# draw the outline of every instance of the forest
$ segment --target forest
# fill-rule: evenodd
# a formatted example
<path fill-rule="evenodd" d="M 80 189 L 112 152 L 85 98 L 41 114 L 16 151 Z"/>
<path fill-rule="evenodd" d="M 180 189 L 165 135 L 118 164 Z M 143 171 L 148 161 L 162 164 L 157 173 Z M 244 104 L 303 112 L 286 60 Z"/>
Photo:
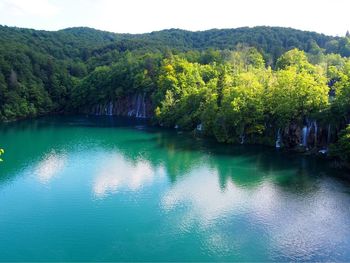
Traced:
<path fill-rule="evenodd" d="M 81 113 L 103 115 L 126 115 L 138 117 L 149 117 L 155 125 L 191 131 L 216 138 L 219 142 L 264 144 L 291 149 L 327 152 L 345 162 L 350 163 L 350 129 L 348 125 L 350 117 L 350 33 L 342 37 L 335 37 L 288 28 L 262 27 L 230 29 L 193 32 L 175 29 L 136 35 L 111 33 L 88 28 L 71 28 L 53 32 L 0 26 L 0 121 L 9 121 L 49 114 L 69 114 Z"/>

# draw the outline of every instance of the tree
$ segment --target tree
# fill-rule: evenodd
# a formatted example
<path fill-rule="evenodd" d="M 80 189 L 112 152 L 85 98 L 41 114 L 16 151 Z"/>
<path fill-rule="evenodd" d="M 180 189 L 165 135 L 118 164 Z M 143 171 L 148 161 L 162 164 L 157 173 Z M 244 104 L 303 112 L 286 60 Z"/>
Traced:
<path fill-rule="evenodd" d="M 301 51 L 295 48 L 285 53 L 278 59 L 276 64 L 276 68 L 282 70 L 288 69 L 290 67 L 294 67 L 296 68 L 298 72 L 303 71 L 307 71 L 312 72 L 316 69 L 315 68 L 312 64 L 308 62 L 308 59 L 304 51 Z"/>
<path fill-rule="evenodd" d="M 157 85 L 158 87 L 154 96 L 155 100 L 159 105 L 156 111 L 156 116 L 161 123 L 167 126 L 180 125 L 184 128 L 192 128 L 199 120 L 200 113 L 197 111 L 199 108 L 205 93 L 203 90 L 205 86 L 205 83 L 202 77 L 200 64 L 195 63 L 191 63 L 177 56 L 174 56 L 169 59 L 164 59 L 163 63 L 161 67 Z"/>
<path fill-rule="evenodd" d="M 279 69 L 274 75 L 274 80 L 271 85 L 267 94 L 268 102 L 268 110 L 271 122 L 279 127 L 283 127 L 292 121 L 301 123 L 305 119 L 303 118 L 313 115 L 328 106 L 328 97 L 329 89 L 327 85 L 327 80 L 321 68 L 313 65 L 309 63 L 304 52 L 295 49 L 286 53 L 278 59 L 277 66 Z"/>
<path fill-rule="evenodd" d="M 318 112 L 319 111 L 328 105 L 328 93 L 329 89 L 326 83 L 326 79 L 318 74 L 312 74 L 305 71 L 299 72 L 296 67 L 290 67 L 286 69 L 278 71 L 268 93 L 268 111 L 270 115 L 270 120 L 279 127 L 283 127 L 293 121 L 302 122 L 304 118 Z"/>
<path fill-rule="evenodd" d="M 233 136 L 239 136 L 248 135 L 256 133 L 260 135 L 263 130 L 264 108 L 264 88 L 254 72 L 240 73 L 234 80 L 232 87 L 225 88 L 223 91 L 222 112 L 228 124 L 233 126 L 234 132 Z"/>
<path fill-rule="evenodd" d="M 3 153 L 4 155 L 4 150 L 0 148 L 0 158 Z M 0 160 L 1 163 L 3 161 L 1 157 Z"/>
<path fill-rule="evenodd" d="M 336 94 L 334 102 L 332 105 L 332 107 L 337 114 L 340 114 L 341 117 L 346 118 L 350 112 L 350 61 L 347 61 L 342 68 L 338 71 L 337 70 L 338 76 L 338 80 L 334 85 L 335 90 Z"/>
<path fill-rule="evenodd" d="M 332 146 L 330 150 L 331 155 L 334 156 L 338 157 L 342 160 L 350 164 L 350 125 L 349 125 L 339 133 L 339 138 L 337 142 L 333 145 Z"/>

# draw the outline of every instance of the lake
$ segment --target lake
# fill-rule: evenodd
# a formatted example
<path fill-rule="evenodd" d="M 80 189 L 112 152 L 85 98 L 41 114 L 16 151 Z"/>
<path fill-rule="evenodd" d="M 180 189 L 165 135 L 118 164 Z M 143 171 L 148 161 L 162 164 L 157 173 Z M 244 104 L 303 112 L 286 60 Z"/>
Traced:
<path fill-rule="evenodd" d="M 292 154 L 261 146 L 222 145 L 210 140 L 171 130 L 148 127 L 146 122 L 110 117 L 95 117 L 76 116 L 72 117 L 49 117 L 0 125 L 0 146 L 5 149 L 4 162 L 0 163 L 0 261 L 336 261 L 350 261 L 350 184 L 343 172 L 332 169 L 328 163 L 314 157 Z"/>

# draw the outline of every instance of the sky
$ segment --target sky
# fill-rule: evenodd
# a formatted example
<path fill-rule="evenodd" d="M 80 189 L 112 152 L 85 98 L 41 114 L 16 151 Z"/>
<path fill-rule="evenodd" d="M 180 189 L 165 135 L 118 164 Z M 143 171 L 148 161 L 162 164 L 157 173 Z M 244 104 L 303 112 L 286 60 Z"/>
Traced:
<path fill-rule="evenodd" d="M 345 36 L 346 30 L 350 30 L 350 0 L 0 0 L 0 24 L 10 26 L 49 30 L 57 30 L 69 27 L 85 26 L 107 31 L 122 33 L 143 33 L 172 28 L 179 28 L 193 31 L 217 28 L 234 28 L 248 26 L 279 26 L 319 32 L 329 35 Z"/>

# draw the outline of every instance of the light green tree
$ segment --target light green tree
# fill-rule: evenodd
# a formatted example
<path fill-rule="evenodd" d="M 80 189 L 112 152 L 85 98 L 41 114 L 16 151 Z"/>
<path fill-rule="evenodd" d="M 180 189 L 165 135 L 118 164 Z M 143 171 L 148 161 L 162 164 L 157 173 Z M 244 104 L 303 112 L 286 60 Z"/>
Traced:
<path fill-rule="evenodd" d="M 261 133 L 263 129 L 264 107 L 264 88 L 257 77 L 253 72 L 246 72 L 238 75 L 234 81 L 234 86 L 224 89 L 223 94 L 223 110 L 236 128 L 236 133 L 239 135 L 257 133 Z"/>
<path fill-rule="evenodd" d="M 342 69 L 338 71 L 338 76 L 339 80 L 335 83 L 335 87 L 336 95 L 335 100 L 332 106 L 335 112 L 343 117 L 345 117 L 349 114 L 350 110 L 350 61 L 347 61 Z"/>
<path fill-rule="evenodd" d="M 309 63 L 304 52 L 294 49 L 284 54 L 277 62 L 279 69 L 274 75 L 274 79 L 267 93 L 267 110 L 269 114 L 269 118 L 273 124 L 282 127 L 283 127 L 292 121 L 302 122 L 303 118 L 318 112 L 328 106 L 328 98 L 329 88 L 327 85 L 327 80 L 322 69 Z"/>
<path fill-rule="evenodd" d="M 197 63 L 191 63 L 177 56 L 174 56 L 169 59 L 165 59 L 160 70 L 160 74 L 158 78 L 158 86 L 159 88 L 154 96 L 156 101 L 160 101 L 155 111 L 157 119 L 164 125 L 167 126 L 179 125 L 183 128 L 190 129 L 200 121 L 199 119 L 202 102 L 207 92 L 205 82 L 202 77 L 201 66 Z"/>
<path fill-rule="evenodd" d="M 343 129 L 339 134 L 339 138 L 337 142 L 330 148 L 330 151 L 331 155 L 338 157 L 342 160 L 350 164 L 350 125 L 348 125 L 347 128 Z"/>

